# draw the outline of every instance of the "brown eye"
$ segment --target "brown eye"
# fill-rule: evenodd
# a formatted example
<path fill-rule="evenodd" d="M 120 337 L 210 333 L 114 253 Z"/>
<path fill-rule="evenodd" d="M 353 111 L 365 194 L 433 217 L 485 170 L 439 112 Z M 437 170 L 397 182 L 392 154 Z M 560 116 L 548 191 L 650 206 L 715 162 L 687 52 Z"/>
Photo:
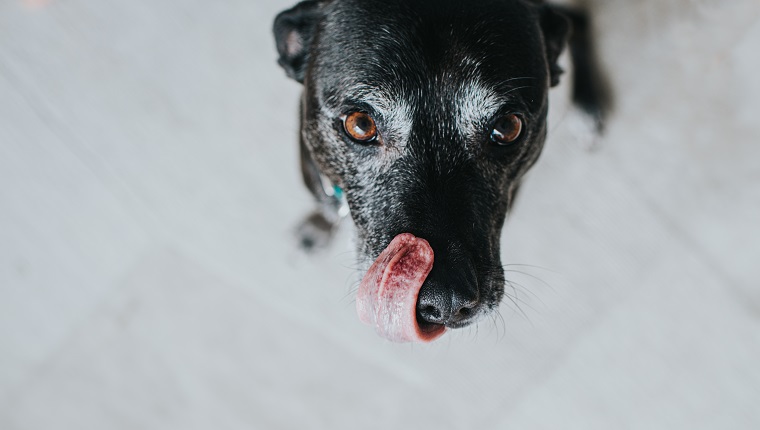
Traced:
<path fill-rule="evenodd" d="M 521 136 L 523 127 L 523 120 L 518 114 L 509 114 L 501 117 L 496 122 L 490 136 L 492 141 L 500 145 L 506 145 L 514 142 Z"/>
<path fill-rule="evenodd" d="M 353 112 L 343 117 L 343 124 L 346 134 L 352 139 L 358 142 L 367 143 L 376 139 L 377 135 L 377 130 L 375 122 L 370 115 L 362 112 Z"/>

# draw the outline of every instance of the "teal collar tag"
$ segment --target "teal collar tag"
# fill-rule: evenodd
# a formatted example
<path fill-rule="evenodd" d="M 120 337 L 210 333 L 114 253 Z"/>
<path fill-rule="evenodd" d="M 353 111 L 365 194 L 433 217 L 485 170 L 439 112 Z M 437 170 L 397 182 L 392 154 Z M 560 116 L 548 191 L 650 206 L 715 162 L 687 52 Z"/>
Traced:
<path fill-rule="evenodd" d="M 333 191 L 334 195 L 337 199 L 342 200 L 343 196 L 343 192 L 342 188 L 336 185 L 333 185 Z"/>
<path fill-rule="evenodd" d="M 338 214 L 340 218 L 343 218 L 349 214 L 349 209 L 347 201 L 345 197 L 344 190 L 340 186 L 333 184 L 325 175 L 320 175 L 322 186 L 324 192 L 327 196 L 335 198 L 337 201 Z"/>

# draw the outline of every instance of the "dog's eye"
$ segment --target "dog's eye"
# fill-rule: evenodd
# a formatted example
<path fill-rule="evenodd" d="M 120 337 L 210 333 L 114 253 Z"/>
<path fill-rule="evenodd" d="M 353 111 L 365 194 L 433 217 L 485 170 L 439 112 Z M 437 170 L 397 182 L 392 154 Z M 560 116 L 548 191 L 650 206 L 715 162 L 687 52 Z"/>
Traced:
<path fill-rule="evenodd" d="M 521 136 L 523 127 L 523 120 L 518 114 L 509 114 L 501 117 L 495 123 L 490 137 L 492 141 L 500 145 L 507 145 L 516 141 Z"/>
<path fill-rule="evenodd" d="M 344 130 L 349 137 L 354 140 L 361 143 L 368 143 L 374 141 L 378 134 L 375 122 L 369 114 L 362 112 L 354 112 L 342 117 L 343 121 Z"/>

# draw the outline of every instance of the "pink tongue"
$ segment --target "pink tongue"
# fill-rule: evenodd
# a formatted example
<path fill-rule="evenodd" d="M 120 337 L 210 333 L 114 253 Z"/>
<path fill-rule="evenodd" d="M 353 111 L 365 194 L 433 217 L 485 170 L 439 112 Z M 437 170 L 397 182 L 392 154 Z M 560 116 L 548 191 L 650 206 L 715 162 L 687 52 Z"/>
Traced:
<path fill-rule="evenodd" d="M 374 326 L 378 334 L 392 341 L 399 342 L 429 342 L 444 334 L 445 326 L 438 325 L 422 328 L 416 321 L 416 303 L 422 284 L 432 268 L 434 256 L 433 251 L 427 241 L 408 233 L 404 233 L 395 237 L 370 268 L 362 280 L 357 297 L 357 311 L 362 322 Z"/>

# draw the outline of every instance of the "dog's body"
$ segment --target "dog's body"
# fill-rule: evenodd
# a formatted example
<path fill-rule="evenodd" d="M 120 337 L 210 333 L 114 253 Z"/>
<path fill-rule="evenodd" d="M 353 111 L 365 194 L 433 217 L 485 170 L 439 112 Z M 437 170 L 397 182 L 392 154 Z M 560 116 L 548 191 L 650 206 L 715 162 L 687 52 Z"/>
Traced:
<path fill-rule="evenodd" d="M 422 326 L 463 327 L 497 306 L 503 296 L 504 274 L 500 259 L 500 235 L 503 222 L 525 172 L 535 163 L 545 143 L 548 87 L 558 84 L 561 71 L 556 63 L 570 31 L 567 16 L 579 24 L 585 24 L 585 15 L 536 2 L 517 0 L 327 0 L 303 2 L 277 16 L 274 28 L 281 64 L 291 78 L 305 84 L 301 110 L 301 161 L 305 182 L 320 204 L 302 231 L 306 247 L 328 240 L 340 218 L 344 197 L 358 231 L 360 256 L 369 263 L 377 258 L 397 236 L 406 233 L 426 240 L 436 259 L 417 292 L 416 318 Z M 579 31 L 571 39 L 576 68 L 585 75 L 575 77 L 575 100 L 597 120 L 600 130 L 606 101 L 588 45 L 588 31 Z"/>

